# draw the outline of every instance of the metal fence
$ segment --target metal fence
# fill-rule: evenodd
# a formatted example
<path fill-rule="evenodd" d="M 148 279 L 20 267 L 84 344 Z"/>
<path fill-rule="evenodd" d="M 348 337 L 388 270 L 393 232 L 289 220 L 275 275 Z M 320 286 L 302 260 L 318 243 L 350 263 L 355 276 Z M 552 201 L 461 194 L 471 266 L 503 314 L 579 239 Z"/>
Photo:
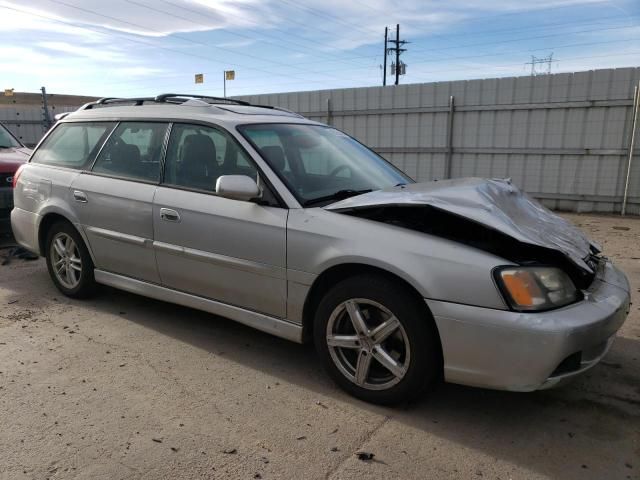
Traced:
<path fill-rule="evenodd" d="M 41 106 L 35 105 L 24 105 L 17 104 L 13 105 L 0 105 L 0 123 L 2 123 L 18 138 L 27 146 L 32 146 L 38 143 L 48 128 L 43 118 L 43 110 Z M 68 111 L 76 110 L 81 104 L 76 105 L 53 105 L 49 107 L 50 117 L 52 120 L 56 114 Z"/>
<path fill-rule="evenodd" d="M 395 86 L 312 91 L 238 97 L 253 103 L 275 105 L 296 111 L 310 118 L 331 124 L 367 144 L 418 181 L 464 176 L 507 177 L 551 208 L 587 212 L 620 212 L 623 195 L 631 134 L 633 89 L 640 79 L 640 67 L 537 76 L 414 84 Z M 27 145 L 34 145 L 44 133 L 41 105 L 0 105 L 0 119 Z M 633 159 L 628 190 L 628 213 L 640 214 L 640 145 Z M 74 109 L 86 101 L 86 97 L 72 103 L 67 96 L 63 105 L 50 102 L 50 115 Z"/>
<path fill-rule="evenodd" d="M 418 181 L 466 176 L 507 177 L 551 208 L 576 211 L 619 212 L 625 183 L 631 131 L 633 89 L 640 79 L 640 67 L 548 75 L 402 85 L 394 86 L 299 92 L 238 97 L 249 102 L 275 105 L 293 110 L 313 119 L 331 124 L 368 145 Z M 640 148 L 636 148 L 629 184 L 628 213 L 640 214 L 640 168 L 638 156 Z"/>

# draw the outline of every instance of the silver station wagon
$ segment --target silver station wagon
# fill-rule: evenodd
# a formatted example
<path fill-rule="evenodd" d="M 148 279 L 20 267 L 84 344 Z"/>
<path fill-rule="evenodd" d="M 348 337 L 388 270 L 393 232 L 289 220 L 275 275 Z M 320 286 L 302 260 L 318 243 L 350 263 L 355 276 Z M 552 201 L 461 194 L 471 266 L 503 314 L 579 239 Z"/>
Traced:
<path fill-rule="evenodd" d="M 387 404 L 413 399 L 439 380 L 511 391 L 529 391 L 550 387 L 595 365 L 605 355 L 628 312 L 630 296 L 628 280 L 580 231 L 521 192 L 507 180 L 461 179 L 417 183 L 366 147 L 340 131 L 277 108 L 212 97 L 166 94 L 154 98 L 98 100 L 59 120 L 17 174 L 12 224 L 16 240 L 24 247 L 45 257 L 51 278 L 59 290 L 71 297 L 85 297 L 101 284 L 210 312 L 297 342 L 313 342 L 329 374 L 344 389 L 363 400 Z"/>

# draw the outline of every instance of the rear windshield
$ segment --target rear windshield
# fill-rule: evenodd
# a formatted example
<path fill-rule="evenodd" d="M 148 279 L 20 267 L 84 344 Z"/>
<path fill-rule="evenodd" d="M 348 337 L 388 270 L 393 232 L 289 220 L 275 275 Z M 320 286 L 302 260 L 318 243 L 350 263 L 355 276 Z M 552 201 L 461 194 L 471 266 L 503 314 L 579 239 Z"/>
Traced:
<path fill-rule="evenodd" d="M 3 125 L 0 125 L 0 148 L 18 148 L 23 147 L 11 134 Z"/>
<path fill-rule="evenodd" d="M 31 162 L 35 163 L 79 169 L 84 168 L 96 155 L 98 150 L 115 125 L 115 122 L 81 122 L 79 123 L 63 123 L 58 125 L 44 141 L 33 154 Z"/>

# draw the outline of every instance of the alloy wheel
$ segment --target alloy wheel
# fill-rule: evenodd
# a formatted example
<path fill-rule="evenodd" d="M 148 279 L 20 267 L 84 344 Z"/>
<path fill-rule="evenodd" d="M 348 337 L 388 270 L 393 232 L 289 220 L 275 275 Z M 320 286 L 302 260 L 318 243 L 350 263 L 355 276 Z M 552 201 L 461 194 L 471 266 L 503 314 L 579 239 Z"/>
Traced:
<path fill-rule="evenodd" d="M 410 363 L 410 345 L 404 328 L 396 316 L 383 305 L 368 299 L 356 298 L 341 302 L 333 311 L 327 324 L 326 340 L 330 355 L 336 366 L 345 377 L 360 387 L 371 390 L 382 390 L 390 388 L 404 378 Z"/>
<path fill-rule="evenodd" d="M 82 263 L 78 247 L 71 236 L 63 232 L 59 232 L 53 237 L 50 248 L 51 264 L 56 277 L 60 284 L 66 288 L 71 290 L 77 287 L 80 283 L 82 272 Z"/>

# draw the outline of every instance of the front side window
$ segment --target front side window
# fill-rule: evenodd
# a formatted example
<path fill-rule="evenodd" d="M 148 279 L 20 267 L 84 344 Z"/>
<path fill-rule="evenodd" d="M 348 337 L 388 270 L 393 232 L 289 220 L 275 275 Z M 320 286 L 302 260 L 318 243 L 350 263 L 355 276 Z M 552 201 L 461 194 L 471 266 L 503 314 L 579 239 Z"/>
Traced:
<path fill-rule="evenodd" d="M 316 125 L 296 124 L 252 124 L 238 127 L 239 131 L 249 140 L 271 167 L 281 178 L 303 206 L 321 205 L 370 191 L 383 189 L 400 184 L 414 183 L 411 179 L 375 153 L 345 134 L 333 128 Z"/>
<path fill-rule="evenodd" d="M 187 124 L 173 124 L 165 164 L 164 183 L 187 188 L 215 192 L 217 178 L 223 175 L 246 175 L 257 181 L 257 171 L 252 161 L 233 138 L 226 132 L 207 126 Z"/>
<path fill-rule="evenodd" d="M 57 126 L 34 153 L 31 160 L 32 163 L 60 166 L 78 169 L 84 168 L 94 157 L 104 140 L 116 124 L 112 122 L 83 122 L 81 123 L 63 123 Z"/>
<path fill-rule="evenodd" d="M 0 125 L 0 148 L 18 148 L 23 147 L 4 126 Z"/>
<path fill-rule="evenodd" d="M 93 172 L 129 179 L 153 182 L 159 181 L 162 150 L 168 124 L 164 123 L 142 122 L 121 122 L 109 139 L 100 153 L 93 168 Z"/>

